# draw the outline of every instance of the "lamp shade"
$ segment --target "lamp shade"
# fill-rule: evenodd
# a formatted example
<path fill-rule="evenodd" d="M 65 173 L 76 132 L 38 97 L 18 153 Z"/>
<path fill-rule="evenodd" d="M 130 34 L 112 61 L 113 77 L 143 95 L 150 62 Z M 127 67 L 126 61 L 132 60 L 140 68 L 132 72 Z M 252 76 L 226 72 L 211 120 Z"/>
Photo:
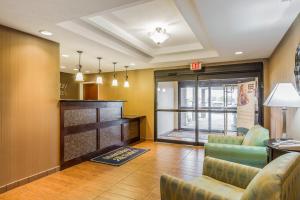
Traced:
<path fill-rule="evenodd" d="M 118 82 L 117 79 L 114 78 L 112 81 L 112 86 L 118 86 Z"/>
<path fill-rule="evenodd" d="M 97 84 L 103 84 L 103 80 L 101 76 L 97 76 L 96 81 Z"/>
<path fill-rule="evenodd" d="M 283 108 L 292 107 L 300 107 L 300 97 L 298 93 L 292 83 L 278 83 L 274 88 L 264 103 L 264 106 L 273 107 L 279 107 Z"/>
<path fill-rule="evenodd" d="M 75 80 L 78 81 L 84 81 L 82 72 L 77 72 Z"/>

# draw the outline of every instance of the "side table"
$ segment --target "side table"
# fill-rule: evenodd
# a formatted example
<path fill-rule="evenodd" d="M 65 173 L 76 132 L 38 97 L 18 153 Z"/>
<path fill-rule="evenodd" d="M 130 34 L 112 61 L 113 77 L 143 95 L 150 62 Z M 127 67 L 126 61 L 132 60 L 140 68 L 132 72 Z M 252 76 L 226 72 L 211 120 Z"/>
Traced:
<path fill-rule="evenodd" d="M 270 139 L 265 141 L 265 145 L 267 146 L 268 150 L 268 162 L 270 162 L 276 158 L 284 154 L 291 152 L 299 152 L 300 154 L 300 150 L 293 150 L 283 149 L 279 149 L 279 148 L 274 146 L 274 145 L 272 144 L 276 142 L 276 139 Z"/>

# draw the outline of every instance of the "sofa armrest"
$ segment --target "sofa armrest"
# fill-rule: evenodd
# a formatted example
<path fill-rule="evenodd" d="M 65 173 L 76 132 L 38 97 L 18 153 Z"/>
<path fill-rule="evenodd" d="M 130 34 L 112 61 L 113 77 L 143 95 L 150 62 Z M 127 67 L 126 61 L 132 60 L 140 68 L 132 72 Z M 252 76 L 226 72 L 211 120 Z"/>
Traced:
<path fill-rule="evenodd" d="M 245 189 L 251 181 L 260 171 L 260 169 L 258 168 L 248 166 L 231 162 L 214 158 L 207 156 L 204 161 L 203 174 L 204 175 L 208 176 L 223 182 L 239 187 Z"/>
<path fill-rule="evenodd" d="M 160 180 L 160 184 L 161 200 L 210 200 L 213 195 L 214 199 L 215 200 L 227 200 L 227 198 L 214 194 L 208 191 L 204 188 L 198 187 L 175 177 L 167 175 L 162 175 Z"/>
<path fill-rule="evenodd" d="M 230 144 L 241 145 L 244 139 L 244 136 L 236 136 L 214 135 L 209 135 L 208 138 L 208 143 L 215 143 Z"/>

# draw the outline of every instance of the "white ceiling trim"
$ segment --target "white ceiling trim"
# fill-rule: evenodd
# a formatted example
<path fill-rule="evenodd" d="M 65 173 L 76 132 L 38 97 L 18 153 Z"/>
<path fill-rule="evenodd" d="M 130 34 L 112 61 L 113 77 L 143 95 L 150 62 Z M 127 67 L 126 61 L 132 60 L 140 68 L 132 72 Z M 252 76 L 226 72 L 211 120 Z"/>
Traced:
<path fill-rule="evenodd" d="M 198 51 L 186 53 L 171 54 L 156 56 L 149 62 L 155 64 L 171 62 L 178 62 L 195 60 L 200 61 L 203 59 L 214 58 L 219 56 L 218 52 L 213 50 L 210 50 L 206 51 Z"/>
<path fill-rule="evenodd" d="M 93 17 L 82 17 L 81 19 L 90 24 L 113 36 L 126 43 L 142 51 L 150 56 L 153 56 L 152 51 L 153 51 L 150 47 L 127 32 L 114 24 L 110 22 L 104 18 L 100 16 L 95 16 Z"/>
<path fill-rule="evenodd" d="M 179 45 L 167 47 L 162 47 L 158 49 L 153 51 L 153 54 L 156 55 L 169 54 L 181 52 L 185 52 L 201 50 L 203 49 L 203 46 L 199 43 L 193 43 L 189 44 Z"/>
<path fill-rule="evenodd" d="M 195 6 L 193 0 L 174 0 L 174 2 L 181 13 L 183 17 L 197 38 L 199 42 L 203 45 L 203 48 L 207 49 L 211 49 L 213 48 L 208 38 L 206 31 L 204 30 L 204 26 Z"/>
<path fill-rule="evenodd" d="M 151 59 L 138 53 L 137 52 L 123 46 L 119 43 L 112 40 L 102 35 L 99 31 L 95 32 L 73 21 L 66 21 L 64 22 L 58 23 L 57 25 L 69 31 L 79 35 L 83 37 L 98 43 L 112 49 L 122 53 L 140 60 L 140 61 L 147 62 Z"/>

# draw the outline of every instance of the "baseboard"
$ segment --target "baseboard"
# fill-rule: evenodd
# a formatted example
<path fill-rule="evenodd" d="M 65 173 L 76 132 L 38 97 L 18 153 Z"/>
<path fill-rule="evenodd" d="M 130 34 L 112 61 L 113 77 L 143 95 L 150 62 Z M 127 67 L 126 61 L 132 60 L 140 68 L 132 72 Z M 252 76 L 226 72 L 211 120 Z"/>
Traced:
<path fill-rule="evenodd" d="M 153 143 L 154 139 L 152 138 L 147 138 L 141 137 L 141 141 L 152 141 Z"/>
<path fill-rule="evenodd" d="M 6 192 L 15 188 L 31 182 L 33 181 L 41 178 L 54 173 L 60 170 L 60 168 L 61 167 L 57 166 L 53 168 L 51 168 L 49 169 L 38 173 L 21 179 L 15 181 L 5 185 L 1 186 L 0 187 L 0 194 Z"/>

